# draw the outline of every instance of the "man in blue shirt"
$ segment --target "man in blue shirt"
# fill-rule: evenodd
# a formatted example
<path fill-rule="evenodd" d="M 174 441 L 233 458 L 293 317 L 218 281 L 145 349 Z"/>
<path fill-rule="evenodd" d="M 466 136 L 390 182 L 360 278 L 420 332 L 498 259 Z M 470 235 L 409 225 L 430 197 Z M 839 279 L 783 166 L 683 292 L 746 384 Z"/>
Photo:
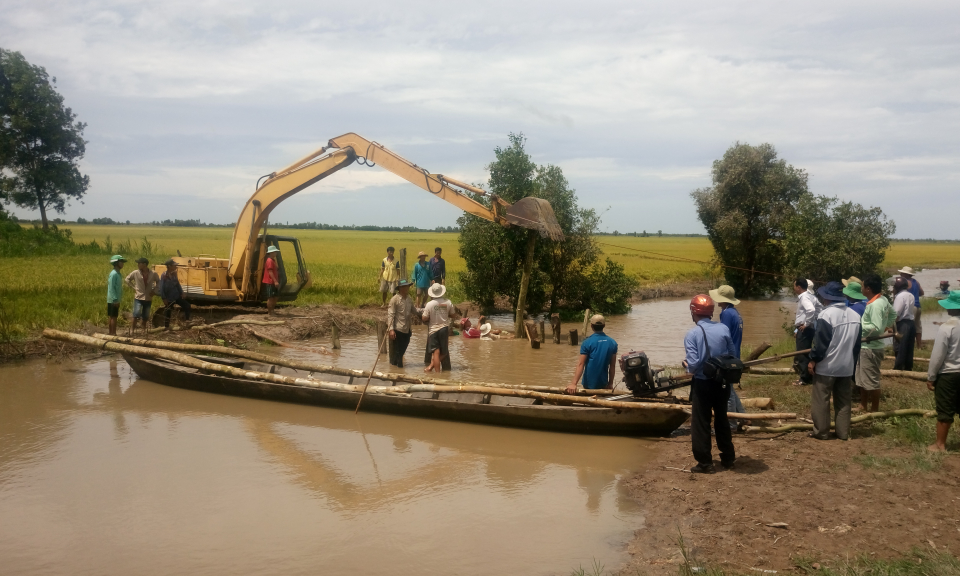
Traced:
<path fill-rule="evenodd" d="M 420 251 L 418 255 L 418 261 L 414 266 L 413 274 L 416 287 L 416 305 L 420 308 L 424 307 L 428 298 L 428 291 L 431 285 L 433 276 L 431 266 L 426 260 L 426 252 Z"/>
<path fill-rule="evenodd" d="M 615 359 L 618 350 L 618 346 L 615 340 L 604 333 L 605 321 L 603 315 L 593 315 L 589 321 L 594 333 L 583 341 L 581 345 L 579 360 L 573 380 L 566 390 L 569 395 L 576 392 L 578 382 L 583 378 L 583 389 L 613 389 L 616 366 Z"/>
<path fill-rule="evenodd" d="M 735 289 L 728 285 L 722 285 L 716 289 L 708 291 L 710 296 L 721 308 L 720 323 L 727 327 L 730 332 L 736 353 L 735 357 L 740 358 L 743 332 L 743 319 L 735 307 L 741 302 L 735 297 Z M 728 412 L 739 413 L 745 413 L 744 408 L 736 390 L 731 388 L 728 404 Z M 736 424 L 731 421 L 730 428 L 736 428 Z"/>
<path fill-rule="evenodd" d="M 694 473 L 714 473 L 710 432 L 711 415 L 714 421 L 714 430 L 723 468 L 733 468 L 736 457 L 727 412 L 727 407 L 730 394 L 730 386 L 724 383 L 708 379 L 703 371 L 708 357 L 737 354 L 728 328 L 722 324 L 711 321 L 716 306 L 709 296 L 701 294 L 694 297 L 690 302 L 691 316 L 696 326 L 688 331 L 684 339 L 686 356 L 683 365 L 689 374 L 693 374 L 690 396 L 692 406 L 691 431 L 693 454 L 698 464 L 689 470 Z"/>

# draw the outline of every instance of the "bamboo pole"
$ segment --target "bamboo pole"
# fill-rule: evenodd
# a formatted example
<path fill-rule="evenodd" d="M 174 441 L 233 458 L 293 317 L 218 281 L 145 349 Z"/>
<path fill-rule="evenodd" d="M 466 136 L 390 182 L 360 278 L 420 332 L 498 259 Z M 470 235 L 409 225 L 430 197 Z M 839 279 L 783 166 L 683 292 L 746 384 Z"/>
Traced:
<path fill-rule="evenodd" d="M 135 356 L 159 359 L 207 372 L 244 379 L 311 388 L 353 392 L 362 392 L 363 386 L 320 381 L 312 378 L 292 377 L 242 369 L 201 360 L 191 356 L 172 351 L 134 346 L 88 336 L 46 329 L 43 334 L 45 338 L 72 342 L 114 352 Z M 468 385 L 407 384 L 395 386 L 373 386 L 368 388 L 368 394 L 409 394 L 415 392 L 446 393 L 471 393 L 540 399 L 545 402 L 561 405 L 572 405 L 577 404 L 595 407 L 623 409 L 638 409 L 658 411 L 683 411 L 689 413 L 689 406 L 675 404 L 613 401 L 563 394 L 547 393 L 527 390 Z"/>
<path fill-rule="evenodd" d="M 896 370 L 884 369 L 880 371 L 882 376 L 927 381 L 927 373 L 923 372 Z M 746 374 L 765 375 L 778 375 L 795 374 L 795 371 L 791 368 L 753 368 Z"/>
<path fill-rule="evenodd" d="M 361 394 L 355 409 L 355 414 L 358 413 L 360 407 L 367 390 L 371 379 L 383 350 L 384 345 L 388 338 L 385 334 L 384 340 L 381 342 L 373 365 L 361 392 Z"/>
<path fill-rule="evenodd" d="M 890 411 L 870 413 L 864 414 L 851 418 L 851 423 L 857 423 L 872 420 L 900 416 L 912 416 L 933 417 L 937 414 L 934 410 L 916 409 L 900 409 Z M 777 433 L 798 430 L 813 430 L 813 424 L 789 424 L 778 427 L 748 426 L 744 428 L 744 432 L 766 432 Z M 831 429 L 835 425 L 831 422 Z"/>
<path fill-rule="evenodd" d="M 362 378 L 371 375 L 368 371 L 318 364 L 306 361 L 269 355 L 258 352 L 211 345 L 169 342 L 156 340 L 134 339 L 97 333 L 93 335 L 97 339 L 143 347 L 175 351 L 223 354 L 267 364 L 272 364 L 309 372 L 327 373 L 347 377 Z M 562 393 L 564 387 L 556 387 L 532 385 L 476 382 L 457 382 L 425 376 L 414 376 L 400 373 L 378 372 L 372 372 L 373 377 L 383 381 L 400 382 L 415 384 L 430 384 L 444 386 L 477 386 L 524 390 L 554 393 Z M 622 393 L 609 390 L 583 390 L 584 394 L 589 396 L 604 395 L 621 395 Z M 52 334 L 70 334 L 52 330 L 46 330 Z"/>
<path fill-rule="evenodd" d="M 742 413 L 728 412 L 727 414 L 728 418 L 744 420 L 766 420 L 781 419 L 788 420 L 797 418 L 797 413 Z"/>

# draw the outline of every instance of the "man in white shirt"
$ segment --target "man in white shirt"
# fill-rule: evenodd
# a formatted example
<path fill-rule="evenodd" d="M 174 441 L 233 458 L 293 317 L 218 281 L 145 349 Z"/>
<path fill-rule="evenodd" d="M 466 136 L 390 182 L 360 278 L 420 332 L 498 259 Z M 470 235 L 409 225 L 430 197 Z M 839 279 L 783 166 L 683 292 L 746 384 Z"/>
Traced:
<path fill-rule="evenodd" d="M 450 312 L 453 307 L 452 302 L 444 297 L 446 290 L 445 284 L 435 283 L 430 288 L 428 293 L 432 300 L 423 308 L 422 320 L 428 323 L 428 335 L 425 360 L 427 366 L 424 371 L 429 372 L 434 371 L 438 373 L 444 369 L 451 370 L 448 346 L 450 328 L 449 327 Z"/>
<path fill-rule="evenodd" d="M 810 285 L 805 278 L 799 277 L 794 282 L 794 289 L 798 302 L 795 320 L 796 347 L 797 351 L 811 348 L 815 333 L 814 328 L 815 320 L 822 307 L 816 296 L 808 290 Z M 809 361 L 809 356 L 805 354 L 794 357 L 794 369 L 799 375 L 799 379 L 795 384 L 808 385 L 812 383 L 813 378 L 808 369 Z"/>
<path fill-rule="evenodd" d="M 142 319 L 144 332 L 147 332 L 153 296 L 159 294 L 158 286 L 160 279 L 156 272 L 149 269 L 149 263 L 146 258 L 142 257 L 136 260 L 138 267 L 126 277 L 125 282 L 128 286 L 134 289 L 134 296 L 133 319 L 131 331 L 136 333 L 138 320 Z"/>
<path fill-rule="evenodd" d="M 950 291 L 949 297 L 938 302 L 947 312 L 949 317 L 939 328 L 931 353 L 928 371 L 928 388 L 935 393 L 935 403 L 937 415 L 936 442 L 927 449 L 938 452 L 945 452 L 947 435 L 956 415 L 960 410 L 960 290 Z"/>
<path fill-rule="evenodd" d="M 912 371 L 916 333 L 916 327 L 914 317 L 914 295 L 910 292 L 908 281 L 899 276 L 894 282 L 893 289 L 895 295 L 893 304 L 893 308 L 896 314 L 896 332 L 899 337 L 899 341 L 895 347 L 896 357 L 894 369 Z"/>

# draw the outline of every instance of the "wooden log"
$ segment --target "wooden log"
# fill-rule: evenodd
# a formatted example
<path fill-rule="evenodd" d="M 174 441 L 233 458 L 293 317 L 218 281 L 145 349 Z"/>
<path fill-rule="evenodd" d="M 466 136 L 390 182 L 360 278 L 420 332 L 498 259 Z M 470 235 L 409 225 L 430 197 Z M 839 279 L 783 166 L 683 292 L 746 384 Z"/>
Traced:
<path fill-rule="evenodd" d="M 589 333 L 587 330 L 588 326 L 588 322 L 591 314 L 590 315 L 591 311 L 588 307 L 585 311 L 582 330 L 582 334 L 583 334 L 585 339 Z"/>
<path fill-rule="evenodd" d="M 743 420 L 771 420 L 775 419 L 784 420 L 790 420 L 798 418 L 796 413 L 743 413 L 727 412 L 728 418 Z"/>
<path fill-rule="evenodd" d="M 742 405 L 747 408 L 754 408 L 762 410 L 771 410 L 775 409 L 775 404 L 772 398 L 742 398 L 741 401 Z"/>
<path fill-rule="evenodd" d="M 541 319 L 539 323 L 539 342 L 544 344 L 545 340 L 545 324 L 544 320 Z"/>
<path fill-rule="evenodd" d="M 880 374 L 883 376 L 927 381 L 927 372 L 895 370 L 883 369 Z M 744 374 L 767 375 L 784 375 L 797 373 L 791 368 L 762 368 L 750 367 L 749 371 Z"/>
<path fill-rule="evenodd" d="M 857 416 L 851 418 L 851 423 L 857 423 L 876 419 L 880 419 L 898 416 L 912 416 L 935 417 L 937 411 L 921 409 L 900 409 L 889 411 L 868 413 Z M 776 427 L 748 426 L 744 428 L 744 432 L 765 432 L 778 433 L 799 430 L 813 430 L 813 424 L 789 424 L 784 426 Z M 835 423 L 831 423 L 832 429 Z"/>
<path fill-rule="evenodd" d="M 400 279 L 406 280 L 409 279 L 407 268 L 407 262 L 406 258 L 407 254 L 407 248 L 401 248 L 398 255 L 400 268 Z"/>
<path fill-rule="evenodd" d="M 913 360 L 915 362 L 928 362 L 929 364 L 930 359 L 928 358 L 924 358 L 914 357 Z M 890 360 L 896 360 L 896 356 L 885 356 L 885 359 Z"/>
<path fill-rule="evenodd" d="M 383 350 L 383 343 L 384 339 L 388 338 L 387 333 L 387 325 L 385 321 L 378 320 L 376 324 L 377 338 L 377 343 L 378 349 Z"/>
<path fill-rule="evenodd" d="M 340 329 L 338 325 L 334 322 L 331 327 L 331 345 L 333 349 L 337 350 L 341 349 L 340 334 Z"/>
<path fill-rule="evenodd" d="M 222 354 L 266 364 L 272 364 L 309 372 L 325 373 L 354 378 L 365 378 L 371 375 L 369 371 L 318 364 L 301 360 L 274 356 L 253 351 L 236 349 L 213 345 L 195 344 L 142 339 L 134 339 L 100 333 L 92 335 L 97 339 L 143 347 L 175 351 Z M 443 386 L 478 386 L 530 390 L 543 392 L 562 393 L 565 388 L 548 386 L 478 382 L 456 382 L 424 375 L 412 375 L 375 371 L 373 377 L 383 381 L 433 384 Z M 582 390 L 583 394 L 590 396 L 599 395 L 619 395 L 623 393 L 610 390 Z M 55 330 L 50 330 L 52 335 L 65 334 Z"/>
<path fill-rule="evenodd" d="M 561 340 L 560 337 L 561 321 L 558 313 L 553 313 L 555 314 L 551 314 L 550 320 L 552 329 L 553 339 L 555 344 L 559 344 Z"/>
<path fill-rule="evenodd" d="M 753 361 L 758 359 L 765 351 L 771 347 L 771 345 L 764 341 L 751 352 L 746 361 Z"/>
<path fill-rule="evenodd" d="M 268 326 L 284 325 L 286 321 L 270 321 L 248 320 L 225 320 L 217 323 L 193 326 L 191 330 L 202 331 L 226 325 L 245 325 Z"/>
<path fill-rule="evenodd" d="M 532 349 L 540 349 L 540 341 L 537 335 L 537 331 L 536 324 L 532 321 L 527 320 L 524 324 L 525 332 L 530 343 Z"/>
<path fill-rule="evenodd" d="M 134 346 L 88 336 L 47 329 L 42 335 L 46 338 L 73 342 L 105 350 L 141 357 L 155 358 L 211 373 L 216 373 L 239 378 L 296 386 L 356 392 L 363 392 L 363 386 L 320 381 L 310 378 L 292 377 L 243 369 L 204 361 L 188 355 L 172 351 Z M 408 384 L 406 385 L 369 387 L 366 393 L 397 394 L 407 394 L 415 392 L 449 392 L 487 394 L 516 397 L 533 398 L 560 405 L 579 405 L 632 410 L 672 411 L 681 410 L 689 413 L 689 406 L 676 404 L 612 401 L 573 395 L 547 393 L 527 390 L 464 385 L 441 386 L 430 384 Z"/>
<path fill-rule="evenodd" d="M 571 329 L 569 332 L 569 341 L 571 346 L 577 346 L 579 343 L 578 334 L 577 329 Z"/>

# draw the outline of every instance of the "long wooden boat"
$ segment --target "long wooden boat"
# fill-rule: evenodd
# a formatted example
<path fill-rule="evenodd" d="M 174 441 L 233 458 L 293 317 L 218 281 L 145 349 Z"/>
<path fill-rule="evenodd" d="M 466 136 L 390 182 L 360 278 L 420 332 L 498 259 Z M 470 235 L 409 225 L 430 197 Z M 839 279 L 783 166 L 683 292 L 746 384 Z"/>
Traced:
<path fill-rule="evenodd" d="M 636 436 L 669 434 L 686 421 L 689 414 L 680 408 L 631 409 L 604 408 L 589 406 L 562 406 L 544 405 L 536 399 L 485 394 L 441 392 L 415 392 L 409 395 L 367 394 L 363 401 L 363 411 L 495 425 L 575 433 Z M 164 361 L 123 354 L 125 360 L 140 378 L 160 384 L 195 391 L 353 410 L 357 405 L 360 394 L 356 392 L 315 388 L 202 373 L 196 369 Z M 291 369 L 250 362 L 205 357 L 202 359 L 262 372 L 295 374 Z"/>

